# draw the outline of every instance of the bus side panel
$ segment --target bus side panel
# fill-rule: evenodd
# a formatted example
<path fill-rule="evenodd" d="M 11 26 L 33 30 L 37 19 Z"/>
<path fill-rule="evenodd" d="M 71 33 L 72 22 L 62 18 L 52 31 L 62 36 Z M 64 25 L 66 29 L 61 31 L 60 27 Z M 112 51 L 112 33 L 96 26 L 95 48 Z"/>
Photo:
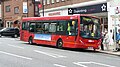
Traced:
<path fill-rule="evenodd" d="M 23 41 L 28 42 L 29 36 L 29 32 L 25 30 L 22 30 L 20 33 L 20 39 Z"/>
<path fill-rule="evenodd" d="M 75 48 L 75 36 L 69 36 L 57 35 L 52 35 L 52 39 L 51 44 L 54 46 L 56 46 L 58 40 L 61 39 L 62 39 L 63 43 L 63 47 L 71 48 Z"/>
<path fill-rule="evenodd" d="M 64 39 L 64 47 L 73 48 L 75 48 L 76 42 L 76 36 L 65 36 Z"/>
<path fill-rule="evenodd" d="M 58 35 L 52 35 L 52 36 L 51 40 L 52 38 L 51 45 L 56 46 L 57 42 L 57 41 L 59 37 Z"/>
<path fill-rule="evenodd" d="M 38 44 L 47 45 L 51 45 L 50 41 L 42 40 L 40 40 L 34 39 L 34 43 Z"/>

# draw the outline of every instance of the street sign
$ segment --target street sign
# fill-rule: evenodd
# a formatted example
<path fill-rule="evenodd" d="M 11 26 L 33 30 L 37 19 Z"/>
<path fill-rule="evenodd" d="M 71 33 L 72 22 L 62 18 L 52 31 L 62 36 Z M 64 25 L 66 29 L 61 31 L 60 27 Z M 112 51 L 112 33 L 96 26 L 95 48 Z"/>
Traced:
<path fill-rule="evenodd" d="M 72 8 L 68 8 L 68 14 L 89 14 L 94 13 L 107 12 L 107 3 L 103 3 L 101 4 L 91 5 L 82 7 Z"/>

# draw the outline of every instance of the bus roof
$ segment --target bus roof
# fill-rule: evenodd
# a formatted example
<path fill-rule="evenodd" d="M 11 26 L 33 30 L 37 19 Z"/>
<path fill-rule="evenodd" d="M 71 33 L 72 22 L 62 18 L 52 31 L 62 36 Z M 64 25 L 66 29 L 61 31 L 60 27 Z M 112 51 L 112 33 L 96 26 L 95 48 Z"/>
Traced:
<path fill-rule="evenodd" d="M 54 16 L 42 17 L 31 17 L 23 18 L 22 21 L 31 21 L 44 20 L 65 20 L 74 19 L 78 19 L 78 17 L 83 16 L 91 16 L 89 15 L 84 14 L 81 14 L 77 15 L 73 15 L 61 16 Z"/>

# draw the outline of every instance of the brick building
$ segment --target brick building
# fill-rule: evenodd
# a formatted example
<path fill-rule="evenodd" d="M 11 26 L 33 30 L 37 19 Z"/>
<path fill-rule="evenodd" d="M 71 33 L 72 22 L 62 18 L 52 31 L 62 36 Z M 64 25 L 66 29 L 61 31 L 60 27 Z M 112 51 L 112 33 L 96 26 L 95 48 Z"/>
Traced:
<path fill-rule="evenodd" d="M 4 27 L 18 27 L 20 23 L 22 18 L 25 17 L 32 17 L 36 16 L 35 13 L 35 8 L 34 10 L 35 4 L 36 3 L 32 0 L 3 0 L 1 4 L 2 6 L 2 18 L 4 22 Z"/>
<path fill-rule="evenodd" d="M 2 19 L 2 15 L 1 14 L 2 14 L 1 10 L 2 12 L 1 7 L 1 0 L 0 2 L 0 30 L 3 25 Z"/>

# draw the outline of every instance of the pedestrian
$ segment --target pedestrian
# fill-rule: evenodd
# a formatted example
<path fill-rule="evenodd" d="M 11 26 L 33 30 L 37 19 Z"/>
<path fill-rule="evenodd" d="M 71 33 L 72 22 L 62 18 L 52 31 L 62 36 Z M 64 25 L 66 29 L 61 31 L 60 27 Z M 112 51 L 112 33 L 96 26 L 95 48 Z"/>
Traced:
<path fill-rule="evenodd" d="M 104 50 L 103 42 L 104 36 L 105 38 L 105 33 L 103 32 L 102 31 L 101 43 L 101 50 Z"/>
<path fill-rule="evenodd" d="M 109 36 L 107 31 L 105 31 L 105 35 L 103 36 L 105 36 L 102 43 L 104 48 L 104 50 L 108 50 L 108 47 L 110 40 Z"/>
<path fill-rule="evenodd" d="M 116 34 L 116 38 L 117 44 L 116 49 L 119 49 L 120 41 L 120 29 L 118 29 L 118 33 Z"/>

